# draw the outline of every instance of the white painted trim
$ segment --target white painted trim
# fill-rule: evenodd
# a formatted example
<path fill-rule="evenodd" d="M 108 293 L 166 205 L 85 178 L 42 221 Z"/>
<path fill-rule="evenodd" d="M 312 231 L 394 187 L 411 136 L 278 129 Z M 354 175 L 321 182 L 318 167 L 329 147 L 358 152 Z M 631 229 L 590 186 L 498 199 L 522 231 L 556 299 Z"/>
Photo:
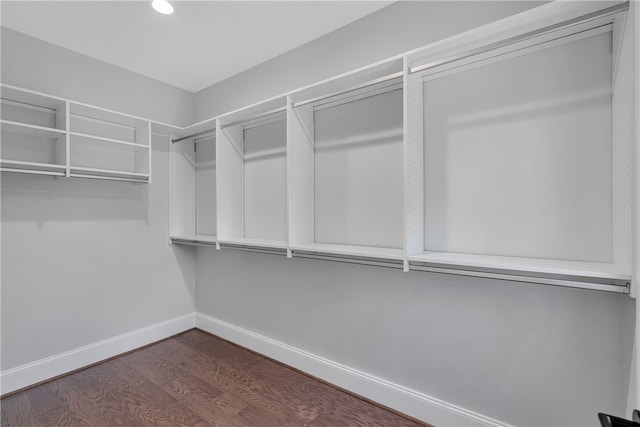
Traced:
<path fill-rule="evenodd" d="M 138 348 L 191 329 L 195 326 L 195 315 L 191 313 L 186 315 L 178 317 L 104 340 L 7 370 L 0 373 L 0 394 L 6 394 L 47 380 Z"/>
<path fill-rule="evenodd" d="M 511 427 L 508 424 L 396 384 L 294 347 L 201 313 L 196 313 L 196 327 L 200 329 L 272 358 L 278 361 L 379 403 L 426 422 L 442 427 L 482 426 L 501 427 Z"/>

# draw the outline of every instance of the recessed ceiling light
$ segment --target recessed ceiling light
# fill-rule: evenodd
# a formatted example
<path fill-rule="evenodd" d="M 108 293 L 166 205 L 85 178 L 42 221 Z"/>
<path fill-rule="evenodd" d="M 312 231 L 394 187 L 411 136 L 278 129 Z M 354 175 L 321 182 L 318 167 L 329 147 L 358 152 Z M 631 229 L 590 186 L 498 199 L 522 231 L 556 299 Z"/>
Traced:
<path fill-rule="evenodd" d="M 166 0 L 153 0 L 152 3 L 152 7 L 158 12 L 162 14 L 172 14 L 174 10 L 173 6 Z"/>

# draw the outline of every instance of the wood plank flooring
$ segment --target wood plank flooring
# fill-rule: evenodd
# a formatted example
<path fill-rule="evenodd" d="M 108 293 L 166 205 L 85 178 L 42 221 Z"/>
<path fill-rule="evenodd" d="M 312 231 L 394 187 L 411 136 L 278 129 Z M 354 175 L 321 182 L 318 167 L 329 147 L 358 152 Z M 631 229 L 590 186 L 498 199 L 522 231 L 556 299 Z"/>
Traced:
<path fill-rule="evenodd" d="M 128 354 L 1 399 L 2 413 L 1 423 L 2 427 L 105 426 L 195 426 L 199 427 L 214 426 L 306 426 L 329 427 L 356 426 L 422 426 L 426 425 L 392 412 L 240 347 L 198 330 L 192 330 Z"/>

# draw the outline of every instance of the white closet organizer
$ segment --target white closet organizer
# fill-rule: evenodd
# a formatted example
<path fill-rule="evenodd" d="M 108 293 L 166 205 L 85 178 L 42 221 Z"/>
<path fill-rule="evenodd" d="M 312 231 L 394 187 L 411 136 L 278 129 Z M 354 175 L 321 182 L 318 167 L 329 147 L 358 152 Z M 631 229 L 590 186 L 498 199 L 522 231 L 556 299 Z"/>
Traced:
<path fill-rule="evenodd" d="M 150 181 L 151 161 L 150 150 L 151 122 L 144 119 L 8 85 L 2 85 L 2 119 L 0 123 L 2 130 L 1 171 L 43 175 L 114 180 L 146 183 Z"/>
<path fill-rule="evenodd" d="M 631 88 L 633 84 L 630 25 L 625 26 L 625 13 L 613 10 L 603 15 L 552 26 L 508 39 L 497 31 L 485 33 L 487 37 L 503 36 L 481 46 L 472 46 L 473 34 L 407 55 L 406 131 L 407 157 L 406 213 L 407 255 L 412 268 L 466 270 L 491 277 L 495 273 L 552 280 L 569 278 L 596 289 L 610 289 L 617 284 L 622 291 L 632 276 L 632 191 Z"/>
<path fill-rule="evenodd" d="M 216 132 L 218 139 L 216 147 L 216 155 L 219 161 L 218 174 L 218 218 L 219 242 L 223 244 L 283 250 L 288 248 L 287 217 L 287 178 L 286 97 L 282 96 L 218 117 Z"/>
<path fill-rule="evenodd" d="M 70 102 L 69 120 L 70 152 L 70 176 L 77 177 L 148 182 L 150 177 L 151 161 L 150 149 L 151 143 L 151 124 L 147 121 L 79 103 Z"/>
<path fill-rule="evenodd" d="M 402 96 L 402 57 L 396 57 L 330 80 L 289 93 L 288 138 L 290 188 L 289 193 L 290 249 L 296 252 L 309 252 L 403 261 L 403 147 L 402 124 L 403 109 Z"/>
<path fill-rule="evenodd" d="M 63 99 L 44 95 L 29 91 L 11 87 L 3 86 L 0 93 L 2 98 L 1 115 L 2 146 L 0 158 L 0 170 L 4 172 L 12 172 L 56 176 L 67 176 L 67 127 L 66 120 L 67 102 Z"/>
<path fill-rule="evenodd" d="M 179 133 L 183 135 L 174 139 L 170 145 L 170 237 L 173 242 L 179 243 L 211 245 L 217 243 L 216 194 L 216 143 L 215 120 L 187 128 Z"/>

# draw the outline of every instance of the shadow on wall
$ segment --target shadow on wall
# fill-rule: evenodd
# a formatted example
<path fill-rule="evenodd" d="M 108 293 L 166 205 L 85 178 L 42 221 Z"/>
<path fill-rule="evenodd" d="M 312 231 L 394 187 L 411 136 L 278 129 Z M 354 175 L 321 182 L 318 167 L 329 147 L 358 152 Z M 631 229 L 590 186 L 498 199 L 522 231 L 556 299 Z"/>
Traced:
<path fill-rule="evenodd" d="M 187 245 L 172 244 L 171 248 L 174 254 L 184 280 L 182 281 L 187 287 L 194 307 L 196 307 L 196 290 L 195 286 L 196 276 L 196 272 L 195 257 L 196 247 Z"/>
<path fill-rule="evenodd" d="M 2 176 L 2 222 L 37 222 L 38 228 L 42 228 L 46 222 L 69 221 L 90 221 L 99 220 L 122 221 L 141 220 L 148 224 L 148 184 L 75 178 L 63 178 L 5 173 Z"/>
<path fill-rule="evenodd" d="M 636 301 L 630 298 L 626 298 L 622 305 L 622 323 L 621 327 L 622 345 L 622 363 L 623 395 L 627 395 L 626 410 L 619 415 L 622 417 L 630 417 L 632 411 L 638 407 L 638 403 L 636 378 L 635 365 L 634 361 L 638 356 L 638 349 L 634 338 L 638 332 L 636 329 L 636 317 L 638 314 L 636 311 Z"/>

